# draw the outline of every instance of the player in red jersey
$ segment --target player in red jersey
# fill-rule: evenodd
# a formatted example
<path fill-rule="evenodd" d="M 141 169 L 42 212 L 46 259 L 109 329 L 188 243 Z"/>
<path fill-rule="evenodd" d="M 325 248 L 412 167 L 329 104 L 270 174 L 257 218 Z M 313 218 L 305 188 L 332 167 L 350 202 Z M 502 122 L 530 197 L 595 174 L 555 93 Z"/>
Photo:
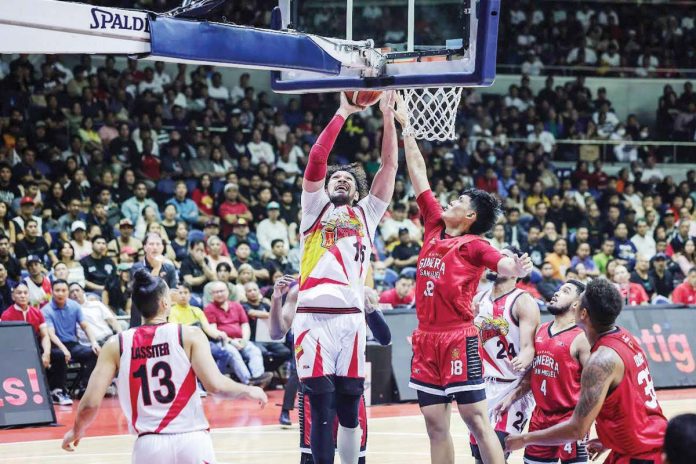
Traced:
<path fill-rule="evenodd" d="M 588 442 L 588 451 L 592 454 L 608 449 L 612 450 L 605 462 L 611 464 L 628 464 L 638 462 L 642 464 L 661 464 L 663 443 L 667 423 L 657 399 L 646 357 L 633 336 L 625 329 L 614 324 L 623 306 L 623 298 L 614 285 L 606 279 L 595 279 L 588 284 L 579 304 L 574 311 L 576 324 L 583 329 L 591 346 L 591 355 L 582 371 L 580 398 L 570 419 L 549 428 L 520 435 L 509 436 L 506 440 L 507 449 L 513 450 L 532 445 L 558 445 L 583 439 L 596 419 L 596 427 L 599 439 Z"/>
<path fill-rule="evenodd" d="M 554 295 L 546 309 L 555 317 L 553 321 L 542 324 L 535 335 L 534 344 L 535 355 L 532 367 L 520 384 L 494 411 L 496 415 L 502 415 L 519 399 L 531 391 L 534 397 L 536 405 L 532 414 L 529 431 L 541 430 L 562 422 L 570 418 L 579 399 L 581 372 L 590 355 L 590 346 L 584 333 L 575 323 L 574 311 L 586 286 L 577 280 L 568 280 Z M 524 457 L 525 464 L 566 463 L 587 462 L 588 456 L 584 438 L 561 445 L 547 446 L 531 445 L 526 447 Z"/>
<path fill-rule="evenodd" d="M 532 263 L 527 256 L 504 257 L 481 236 L 492 228 L 500 213 L 500 203 L 489 194 L 481 190 L 467 190 L 458 198 L 450 203 L 445 211 L 434 197 L 428 181 L 426 164 L 408 125 L 408 117 L 403 100 L 397 97 L 396 116 L 404 130 L 404 138 L 407 166 L 425 227 L 424 241 L 418 260 L 416 279 L 416 307 L 418 326 L 412 335 L 413 355 L 410 384 L 417 392 L 420 407 L 425 420 L 430 442 L 431 463 L 449 464 L 454 462 L 454 450 L 450 432 L 451 402 L 456 399 L 460 415 L 478 443 L 482 459 L 486 464 L 501 464 L 505 461 L 502 448 L 489 422 L 479 347 L 478 331 L 473 323 L 472 301 L 482 274 L 487 267 L 500 275 L 523 277 L 531 271 Z"/>
<path fill-rule="evenodd" d="M 142 326 L 130 329 L 110 338 L 102 349 L 85 393 L 79 405 L 74 425 L 65 435 L 62 446 L 65 451 L 73 451 L 96 417 L 107 388 L 116 375 L 120 403 L 131 432 L 138 435 L 133 452 L 132 462 L 145 464 L 183 462 L 189 463 L 216 462 L 208 430 L 209 426 L 196 387 L 197 378 L 201 381 L 207 392 L 227 397 L 244 397 L 257 401 L 263 406 L 268 400 L 262 389 L 237 383 L 221 374 L 212 356 L 208 339 L 198 327 L 167 323 L 170 307 L 167 284 L 160 278 L 151 276 L 147 270 L 141 269 L 134 274 L 133 302 L 139 309 L 145 321 Z"/>

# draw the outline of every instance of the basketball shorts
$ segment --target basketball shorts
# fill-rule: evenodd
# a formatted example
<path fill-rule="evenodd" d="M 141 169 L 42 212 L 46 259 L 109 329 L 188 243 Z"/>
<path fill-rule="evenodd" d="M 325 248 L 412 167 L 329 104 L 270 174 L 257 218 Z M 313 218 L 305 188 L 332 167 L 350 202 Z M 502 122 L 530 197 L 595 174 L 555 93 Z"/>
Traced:
<path fill-rule="evenodd" d="M 299 406 L 300 438 L 300 445 L 301 457 L 300 464 L 314 464 L 312 456 L 310 440 L 311 426 L 311 408 L 308 396 L 303 393 L 301 388 L 298 396 Z M 359 424 L 362 431 L 360 455 L 358 464 L 365 464 L 367 437 L 367 424 L 366 409 L 364 397 L 362 397 L 359 406 Z M 334 425 L 334 440 L 336 443 L 338 427 L 338 419 L 336 418 Z"/>
<path fill-rule="evenodd" d="M 183 464 L 199 464 L 207 463 L 212 464 L 217 462 L 208 430 L 187 433 L 177 434 L 148 434 L 138 437 L 134 445 L 132 459 L 132 464 L 149 464 L 160 463 Z"/>
<path fill-rule="evenodd" d="M 555 463 L 559 461 L 563 464 L 582 463 L 589 461 L 589 457 L 586 447 L 587 436 L 585 439 L 575 442 L 570 442 L 563 445 L 549 446 L 530 445 L 525 448 L 524 459 L 524 464 L 540 464 Z M 549 416 L 539 409 L 535 407 L 530 421 L 529 432 L 545 429 L 570 419 L 573 413 L 572 410 L 565 413 Z"/>
<path fill-rule="evenodd" d="M 638 455 L 624 455 L 611 451 L 607 458 L 604 460 L 604 464 L 662 464 L 662 450 L 655 450 L 655 451 Z"/>
<path fill-rule="evenodd" d="M 425 331 L 417 328 L 412 335 L 413 354 L 409 386 L 419 392 L 419 401 L 424 407 L 421 392 L 432 398 L 441 398 L 443 403 L 449 402 L 454 399 L 461 404 L 475 403 L 485 399 L 485 388 L 482 373 L 482 365 L 479 353 L 479 341 L 477 328 L 473 324 L 446 331 Z"/>
<path fill-rule="evenodd" d="M 333 382 L 308 382 L 309 379 L 315 379 L 337 377 L 345 377 L 357 381 L 351 383 L 351 393 L 362 394 L 365 374 L 366 326 L 364 313 L 337 314 L 297 313 L 293 325 L 293 332 L 295 336 L 295 356 L 298 376 L 301 381 L 307 385 L 312 385 L 312 391 L 323 392 L 333 391 Z M 321 391 L 317 390 L 316 385 L 322 385 Z"/>
<path fill-rule="evenodd" d="M 500 381 L 493 378 L 485 378 L 485 390 L 488 403 L 489 419 L 499 439 L 504 440 L 505 436 L 512 434 L 517 434 L 522 433 L 530 418 L 535 404 L 533 396 L 530 392 L 512 404 L 506 413 L 501 415 L 497 422 L 493 412 L 494 408 L 499 404 L 517 387 L 519 380 L 508 382 Z M 470 435 L 472 454 L 477 459 L 481 459 L 477 444 L 473 435 Z"/>

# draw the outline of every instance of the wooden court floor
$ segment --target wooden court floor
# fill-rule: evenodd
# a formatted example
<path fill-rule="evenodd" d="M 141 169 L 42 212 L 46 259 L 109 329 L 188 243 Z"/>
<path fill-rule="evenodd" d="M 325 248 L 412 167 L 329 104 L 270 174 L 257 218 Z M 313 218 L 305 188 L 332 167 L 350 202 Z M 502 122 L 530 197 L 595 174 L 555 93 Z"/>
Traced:
<path fill-rule="evenodd" d="M 106 399 L 88 438 L 84 439 L 75 453 L 68 453 L 60 450 L 60 439 L 74 417 L 76 406 L 56 408 L 59 426 L 0 431 L 0 462 L 4 464 L 27 463 L 39 463 L 122 464 L 129 463 L 134 437 L 127 435 L 126 425 L 115 399 Z M 203 399 L 211 423 L 213 443 L 219 463 L 260 464 L 295 464 L 299 463 L 298 440 L 298 428 L 296 424 L 290 429 L 281 429 L 277 422 L 281 392 L 271 392 L 268 406 L 262 412 L 246 402 L 218 401 L 211 398 Z M 415 404 L 384 405 L 368 408 L 369 424 L 368 462 L 382 464 L 429 463 L 428 443 L 423 421 Z M 696 389 L 657 392 L 665 413 L 669 417 L 685 412 L 696 412 Z M 467 430 L 462 421 L 456 415 L 452 419 L 452 430 L 458 464 L 473 463 L 469 450 Z M 522 454 L 519 450 L 507 461 L 512 464 L 522 464 Z"/>

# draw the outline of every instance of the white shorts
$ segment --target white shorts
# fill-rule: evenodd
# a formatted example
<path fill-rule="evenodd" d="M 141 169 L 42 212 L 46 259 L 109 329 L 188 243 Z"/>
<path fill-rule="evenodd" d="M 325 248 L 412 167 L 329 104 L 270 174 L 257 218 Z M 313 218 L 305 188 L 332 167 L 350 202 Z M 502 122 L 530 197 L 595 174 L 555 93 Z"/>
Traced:
<path fill-rule="evenodd" d="M 212 464 L 217 462 L 208 430 L 178 434 L 149 434 L 138 437 L 134 445 L 132 459 L 132 464 L 156 464 L 160 463 L 177 464 Z"/>
<path fill-rule="evenodd" d="M 334 375 L 340 377 L 365 378 L 366 325 L 364 313 L 340 314 L 335 315 L 311 313 L 297 313 L 293 323 L 293 329 L 295 344 L 295 354 L 298 377 L 303 379 Z"/>
<path fill-rule="evenodd" d="M 511 434 L 520 434 L 528 423 L 535 405 L 533 396 L 530 391 L 524 396 L 511 405 L 506 414 L 502 415 L 499 421 L 495 422 L 492 412 L 497 405 L 519 384 L 519 380 L 511 382 L 501 382 L 491 378 L 485 378 L 485 387 L 490 421 L 496 431 Z"/>

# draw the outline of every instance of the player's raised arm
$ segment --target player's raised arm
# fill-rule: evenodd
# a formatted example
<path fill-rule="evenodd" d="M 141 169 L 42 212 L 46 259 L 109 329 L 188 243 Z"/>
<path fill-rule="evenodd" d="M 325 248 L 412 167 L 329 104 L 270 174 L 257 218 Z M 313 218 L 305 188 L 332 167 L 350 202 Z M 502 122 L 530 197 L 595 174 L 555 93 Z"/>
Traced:
<path fill-rule="evenodd" d="M 533 444 L 550 446 L 563 444 L 574 441 L 582 440 L 589 431 L 592 424 L 598 415 L 605 400 L 609 389 L 613 383 L 617 383 L 623 378 L 624 368 L 620 358 L 616 352 L 609 348 L 600 347 L 590 358 L 582 373 L 580 398 L 570 420 L 546 429 L 520 435 L 511 435 L 506 440 L 506 450 L 511 451 Z"/>
<path fill-rule="evenodd" d="M 405 131 L 403 138 L 404 139 L 405 157 L 410 178 L 416 198 L 425 191 L 430 190 L 430 186 L 427 177 L 427 169 L 425 161 L 418 147 L 416 140 L 414 136 Z M 404 131 L 408 126 L 408 116 L 405 103 L 400 95 L 397 92 L 395 96 L 396 103 L 394 111 L 394 115 Z"/>
<path fill-rule="evenodd" d="M 539 307 L 531 295 L 527 293 L 522 293 L 516 301 L 514 311 L 519 322 L 520 336 L 520 350 L 517 356 L 511 360 L 512 366 L 519 372 L 525 371 L 531 364 L 535 355 L 534 340 L 535 335 L 540 322 L 540 316 Z"/>
<path fill-rule="evenodd" d="M 346 119 L 354 113 L 364 109 L 350 104 L 345 95 L 341 92 L 341 103 L 339 108 L 332 119 L 319 136 L 317 140 L 311 149 L 308 160 L 303 179 L 303 192 L 312 193 L 323 189 L 325 185 L 325 180 L 328 168 L 328 158 L 336 140 Z"/>
<path fill-rule="evenodd" d="M 269 322 L 270 328 L 270 335 L 273 340 L 277 340 L 281 339 L 287 334 L 291 327 L 295 315 L 297 299 L 299 289 L 299 285 L 294 285 L 295 281 L 294 277 L 289 275 L 285 275 L 276 281 L 271 301 L 271 305 Z"/>
<path fill-rule="evenodd" d="M 381 164 L 373 180 L 370 193 L 385 202 L 389 203 L 392 199 L 396 175 L 398 167 L 398 156 L 397 137 L 394 119 L 394 111 L 393 106 L 396 93 L 395 91 L 384 92 L 380 101 L 380 109 L 383 114 L 383 132 L 381 152 Z"/>
<path fill-rule="evenodd" d="M 84 395 L 79 404 L 77 413 L 73 427 L 65 434 L 62 445 L 62 448 L 67 451 L 73 451 L 85 434 L 87 429 L 97 416 L 98 411 L 107 389 L 112 382 L 118 369 L 119 361 L 119 350 L 118 337 L 113 335 L 102 348 L 98 358 L 97 363 L 91 375 Z"/>
<path fill-rule="evenodd" d="M 533 268 L 533 264 L 530 257 L 526 253 L 521 256 L 516 255 L 512 257 L 504 256 L 498 261 L 496 267 L 490 269 L 496 270 L 499 275 L 509 277 L 515 277 L 522 278 L 529 274 Z"/>

